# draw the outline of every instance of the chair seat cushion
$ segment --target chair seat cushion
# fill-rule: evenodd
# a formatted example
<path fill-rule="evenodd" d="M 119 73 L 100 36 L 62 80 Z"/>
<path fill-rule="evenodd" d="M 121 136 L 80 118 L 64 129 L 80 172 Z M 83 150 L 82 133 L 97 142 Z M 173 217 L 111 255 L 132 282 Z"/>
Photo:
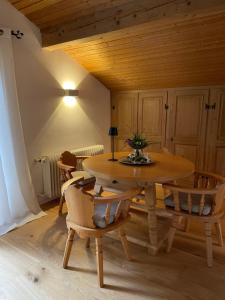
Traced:
<path fill-rule="evenodd" d="M 192 213 L 195 214 L 199 214 L 200 204 L 201 195 L 197 194 L 192 194 Z M 210 214 L 212 210 L 212 206 L 213 200 L 211 196 L 210 195 L 206 195 L 205 198 L 205 202 L 204 207 L 202 213 L 202 215 L 206 216 Z M 185 212 L 188 212 L 188 195 L 185 193 L 180 192 L 179 194 L 180 204 L 180 209 Z M 174 199 L 173 201 L 173 196 L 172 194 L 168 196 L 164 199 L 164 201 L 167 208 L 173 209 L 175 208 Z"/>
<path fill-rule="evenodd" d="M 105 219 L 105 215 L 107 204 L 97 204 L 95 207 L 95 213 L 94 211 L 93 221 L 96 226 L 100 228 L 105 228 L 107 225 Z M 111 224 L 114 222 L 115 218 L 116 211 L 118 203 L 119 202 L 114 202 L 111 207 L 110 216 L 109 224 Z"/>

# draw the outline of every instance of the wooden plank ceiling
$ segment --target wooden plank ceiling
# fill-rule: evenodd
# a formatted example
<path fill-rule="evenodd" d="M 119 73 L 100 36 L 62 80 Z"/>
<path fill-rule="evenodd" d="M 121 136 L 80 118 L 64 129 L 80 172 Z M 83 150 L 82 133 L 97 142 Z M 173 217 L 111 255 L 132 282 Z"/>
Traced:
<path fill-rule="evenodd" d="M 48 48 L 54 50 L 59 49 L 64 51 L 87 69 L 111 90 L 129 90 L 189 86 L 214 85 L 225 84 L 225 11 L 218 12 L 200 15 L 196 14 L 186 18 L 170 19 L 166 22 L 141 22 L 135 23 L 131 26 L 120 26 L 119 30 L 89 33 L 82 31 L 83 36 L 78 35 L 78 40 L 68 42 L 67 38 L 57 34 L 56 45 L 52 42 L 52 38 L 55 33 L 55 28 L 61 28 L 66 23 L 65 30 L 68 29 L 69 22 L 85 16 L 117 7 L 134 1 L 118 0 L 96 0 L 92 1 L 74 0 L 61 1 L 57 0 L 11 0 L 11 3 L 39 27 L 44 35 L 50 36 L 51 43 L 44 43 L 54 45 Z M 166 1 L 171 3 L 176 1 Z M 91 38 L 87 38 L 90 33 Z M 58 37 L 63 40 L 58 41 Z"/>

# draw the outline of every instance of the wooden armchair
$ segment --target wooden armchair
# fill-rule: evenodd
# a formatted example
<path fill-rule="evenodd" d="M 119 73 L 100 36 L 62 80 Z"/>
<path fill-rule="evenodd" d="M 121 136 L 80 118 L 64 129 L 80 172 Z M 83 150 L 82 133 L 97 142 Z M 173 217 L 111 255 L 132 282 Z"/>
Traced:
<path fill-rule="evenodd" d="M 223 247 L 223 241 L 221 225 L 221 219 L 224 214 L 225 181 L 225 178 L 214 174 L 203 172 L 196 172 L 194 176 L 193 188 L 187 188 L 171 184 L 165 184 L 162 186 L 173 193 L 165 198 L 165 205 L 168 210 L 173 213 L 173 219 L 171 227 L 169 231 L 167 251 L 168 253 L 171 249 L 176 229 L 182 229 L 181 221 L 183 217 L 190 219 L 195 219 L 204 223 L 206 239 L 206 243 L 207 263 L 210 268 L 213 264 L 212 243 L 212 225 L 215 224 L 219 245 Z"/>
<path fill-rule="evenodd" d="M 139 189 L 133 189 L 118 194 L 108 193 L 103 190 L 98 191 L 98 195 L 95 195 L 94 190 L 89 187 L 80 187 L 79 183 L 81 179 L 76 181 L 75 185 L 70 186 L 65 192 L 65 197 L 68 209 L 68 213 L 66 221 L 68 229 L 68 234 L 63 261 L 63 268 L 67 267 L 75 233 L 76 232 L 80 238 L 88 238 L 87 247 L 89 247 L 89 242 L 91 237 L 95 237 L 96 245 L 97 266 L 99 286 L 103 288 L 103 260 L 102 239 L 103 235 L 110 231 L 118 229 L 124 250 L 127 258 L 129 259 L 127 241 L 123 226 L 128 221 L 129 217 L 128 211 L 130 203 L 130 199 L 137 195 L 139 193 Z"/>
<path fill-rule="evenodd" d="M 62 212 L 63 204 L 65 200 L 64 197 L 64 191 L 67 187 L 69 185 L 75 180 L 78 178 L 83 177 L 86 182 L 95 181 L 95 177 L 91 175 L 87 172 L 82 170 L 82 161 L 91 156 L 77 156 L 68 151 L 66 151 L 62 153 L 59 161 L 57 161 L 57 166 L 58 166 L 60 170 L 62 187 L 61 190 L 62 190 L 61 195 L 59 206 L 58 214 L 60 215 Z"/>

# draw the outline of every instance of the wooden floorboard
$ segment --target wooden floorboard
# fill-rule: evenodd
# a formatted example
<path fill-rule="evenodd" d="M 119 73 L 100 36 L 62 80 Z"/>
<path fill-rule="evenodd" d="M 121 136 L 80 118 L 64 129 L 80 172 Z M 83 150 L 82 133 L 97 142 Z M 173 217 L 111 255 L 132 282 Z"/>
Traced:
<path fill-rule="evenodd" d="M 74 245 L 69 263 L 69 270 L 62 269 L 62 260 L 67 232 L 65 224 L 65 215 L 57 217 L 57 207 L 48 207 L 47 216 L 43 217 L 7 234 L 0 238 L 0 300 L 29 300 L 38 299 L 42 300 L 103 299 L 111 300 L 126 299 L 144 299 L 159 300 L 166 299 L 181 300 L 185 299 L 192 300 L 210 300 L 225 299 L 225 250 L 215 246 L 214 251 L 214 268 L 207 268 L 205 257 L 205 246 L 203 242 L 178 235 L 171 253 L 167 255 L 163 250 L 155 257 L 149 256 L 145 248 L 129 243 L 130 251 L 135 261 L 129 262 L 125 259 L 120 242 L 107 237 L 103 239 L 104 254 L 105 289 L 99 289 L 97 283 L 94 240 L 92 241 L 90 249 L 85 249 L 85 241 L 76 239 Z M 137 235 L 139 229 L 143 238 L 147 233 L 145 226 L 145 215 L 142 213 L 142 217 L 134 215 L 133 221 L 127 229 Z M 137 230 L 132 230 L 137 223 Z"/>

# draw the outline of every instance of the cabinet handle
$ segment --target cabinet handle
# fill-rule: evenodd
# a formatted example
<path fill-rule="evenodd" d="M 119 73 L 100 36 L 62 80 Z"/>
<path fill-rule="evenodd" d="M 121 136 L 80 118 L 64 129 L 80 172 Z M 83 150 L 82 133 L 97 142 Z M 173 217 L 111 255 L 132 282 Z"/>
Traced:
<path fill-rule="evenodd" d="M 205 104 L 205 109 L 208 110 L 215 110 L 216 108 L 216 103 L 215 103 L 211 105 L 207 104 Z"/>
<path fill-rule="evenodd" d="M 169 109 L 169 105 L 167 104 L 165 104 L 165 110 L 168 110 Z"/>
<path fill-rule="evenodd" d="M 215 110 L 216 108 L 216 101 L 212 106 L 211 104 L 211 109 Z"/>
<path fill-rule="evenodd" d="M 170 140 L 172 143 L 174 140 L 172 136 Z"/>

